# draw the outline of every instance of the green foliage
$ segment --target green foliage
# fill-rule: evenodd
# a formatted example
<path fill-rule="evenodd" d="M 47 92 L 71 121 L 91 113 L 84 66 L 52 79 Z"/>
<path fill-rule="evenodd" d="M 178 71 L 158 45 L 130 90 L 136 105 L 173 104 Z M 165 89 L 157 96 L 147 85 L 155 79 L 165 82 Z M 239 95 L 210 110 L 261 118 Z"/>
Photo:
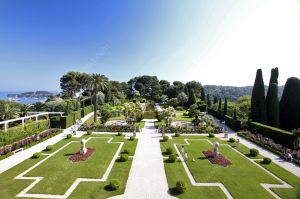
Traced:
<path fill-rule="evenodd" d="M 300 81 L 297 77 L 293 77 L 288 79 L 285 85 L 284 89 L 280 103 L 280 111 L 281 127 L 286 130 L 290 130 L 299 128 L 300 126 Z"/>
<path fill-rule="evenodd" d="M 50 145 L 46 146 L 46 151 L 50 151 L 53 150 L 53 145 Z"/>
<path fill-rule="evenodd" d="M 180 137 L 180 133 L 175 133 L 174 137 Z"/>
<path fill-rule="evenodd" d="M 201 101 L 205 103 L 206 103 L 206 98 L 204 88 L 202 88 L 201 91 Z"/>
<path fill-rule="evenodd" d="M 178 101 L 181 105 L 183 108 L 184 104 L 188 101 L 188 97 L 184 92 L 180 92 L 182 93 L 179 93 L 177 97 Z"/>
<path fill-rule="evenodd" d="M 112 179 L 112 181 L 111 179 L 108 186 L 109 190 L 115 191 L 113 190 L 119 190 L 119 189 L 121 185 L 121 184 L 120 180 L 116 179 Z"/>
<path fill-rule="evenodd" d="M 223 111 L 223 115 L 227 115 L 227 98 L 225 97 Z"/>
<path fill-rule="evenodd" d="M 206 98 L 207 106 L 210 107 L 212 106 L 211 98 L 210 100 L 210 95 L 208 93 Z"/>
<path fill-rule="evenodd" d="M 72 138 L 72 134 L 67 134 L 66 139 L 71 139 Z"/>
<path fill-rule="evenodd" d="M 272 161 L 272 159 L 265 157 L 264 156 L 262 163 L 263 164 L 270 164 Z"/>
<path fill-rule="evenodd" d="M 176 112 L 174 108 L 173 107 L 169 107 L 164 109 L 163 108 L 162 117 L 164 120 L 166 124 L 166 126 L 170 126 L 170 123 L 171 125 L 173 119 L 176 115 Z"/>
<path fill-rule="evenodd" d="M 163 137 L 162 141 L 165 142 L 166 142 L 170 139 L 169 138 L 168 136 L 163 136 Z"/>
<path fill-rule="evenodd" d="M 190 90 L 192 91 L 189 91 L 188 96 L 188 100 L 186 104 L 188 105 L 186 106 L 192 106 L 190 105 L 196 104 L 197 100 L 194 90 Z"/>
<path fill-rule="evenodd" d="M 129 140 L 131 141 L 135 140 L 135 137 L 134 136 L 130 136 Z"/>
<path fill-rule="evenodd" d="M 125 154 L 130 154 L 132 152 L 128 149 L 124 149 L 122 153 Z"/>
<path fill-rule="evenodd" d="M 37 152 L 33 154 L 32 158 L 36 159 L 39 158 L 40 158 L 41 154 L 41 152 Z"/>
<path fill-rule="evenodd" d="M 251 157 L 255 157 L 259 155 L 259 151 L 256 149 L 253 148 L 249 150 L 249 154 Z"/>
<path fill-rule="evenodd" d="M 261 69 L 258 69 L 256 75 L 255 83 L 254 84 L 251 99 L 251 108 L 250 117 L 252 120 L 252 121 L 261 123 L 266 124 L 267 122 L 267 118 L 266 107 L 264 89 L 264 83 Z"/>
<path fill-rule="evenodd" d="M 120 132 L 119 132 L 115 135 L 118 136 L 122 136 L 124 134 Z"/>
<path fill-rule="evenodd" d="M 230 138 L 229 141 L 229 142 L 233 143 L 236 142 L 236 139 L 234 138 Z"/>
<path fill-rule="evenodd" d="M 168 155 L 170 155 L 174 153 L 174 151 L 172 147 L 168 147 L 167 149 L 166 147 L 166 152 L 164 152 Z"/>
<path fill-rule="evenodd" d="M 271 126 L 279 128 L 280 123 L 279 118 L 279 109 L 278 92 L 278 85 L 275 83 L 273 83 L 269 85 L 268 94 L 266 101 L 267 114 L 268 118 L 268 124 Z"/>
<path fill-rule="evenodd" d="M 177 160 L 177 158 L 176 154 L 172 154 L 168 156 L 168 162 L 173 163 Z"/>
<path fill-rule="evenodd" d="M 126 154 L 121 154 L 119 159 L 118 159 L 120 162 L 124 162 L 128 161 L 128 155 Z"/>
<path fill-rule="evenodd" d="M 176 108 L 178 106 L 179 102 L 178 98 L 170 98 L 172 99 L 168 100 L 168 105 L 173 107 Z"/>
<path fill-rule="evenodd" d="M 219 98 L 218 108 L 218 112 L 221 113 L 222 105 L 222 100 L 223 99 Z"/>
<path fill-rule="evenodd" d="M 194 105 L 191 105 L 188 111 L 188 116 L 192 118 L 193 117 L 194 117 L 200 112 L 196 112 L 198 111 L 198 105 L 196 104 L 192 104 Z"/>
<path fill-rule="evenodd" d="M 100 110 L 101 117 L 100 119 L 102 124 L 105 124 L 112 115 L 112 111 L 110 110 L 110 106 L 107 104 L 106 104 L 102 106 L 101 105 Z"/>
<path fill-rule="evenodd" d="M 92 131 L 87 131 L 87 135 L 92 135 Z"/>
<path fill-rule="evenodd" d="M 216 136 L 212 133 L 208 133 L 210 134 L 207 136 L 212 138 Z"/>
<path fill-rule="evenodd" d="M 181 194 L 185 192 L 186 192 L 186 184 L 182 181 L 177 181 L 176 184 L 176 191 Z"/>

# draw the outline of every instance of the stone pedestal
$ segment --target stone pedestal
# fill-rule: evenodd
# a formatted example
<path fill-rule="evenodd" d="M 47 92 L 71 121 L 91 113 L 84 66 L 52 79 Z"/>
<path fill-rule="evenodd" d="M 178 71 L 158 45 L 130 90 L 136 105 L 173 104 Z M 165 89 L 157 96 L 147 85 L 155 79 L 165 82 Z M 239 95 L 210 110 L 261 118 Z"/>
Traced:
<path fill-rule="evenodd" d="M 214 142 L 214 157 L 217 157 L 219 154 L 218 150 L 219 144 L 218 142 Z"/>
<path fill-rule="evenodd" d="M 83 139 L 80 141 L 81 145 L 80 154 L 86 154 L 87 152 L 86 145 L 85 147 L 86 141 L 87 140 Z"/>

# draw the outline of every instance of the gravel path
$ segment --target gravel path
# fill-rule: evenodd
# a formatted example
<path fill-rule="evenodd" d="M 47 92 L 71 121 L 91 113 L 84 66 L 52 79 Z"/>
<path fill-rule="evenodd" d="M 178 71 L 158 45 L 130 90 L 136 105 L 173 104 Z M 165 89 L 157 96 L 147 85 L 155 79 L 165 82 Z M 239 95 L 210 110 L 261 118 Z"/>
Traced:
<path fill-rule="evenodd" d="M 168 186 L 164 168 L 163 158 L 161 153 L 160 146 L 159 142 L 160 136 L 154 126 L 153 120 L 146 120 L 144 129 L 138 136 L 139 139 L 135 154 L 127 183 L 126 188 L 124 195 L 117 196 L 111 198 L 139 198 L 137 199 L 150 198 L 156 199 L 165 198 L 173 198 L 168 193 Z"/>

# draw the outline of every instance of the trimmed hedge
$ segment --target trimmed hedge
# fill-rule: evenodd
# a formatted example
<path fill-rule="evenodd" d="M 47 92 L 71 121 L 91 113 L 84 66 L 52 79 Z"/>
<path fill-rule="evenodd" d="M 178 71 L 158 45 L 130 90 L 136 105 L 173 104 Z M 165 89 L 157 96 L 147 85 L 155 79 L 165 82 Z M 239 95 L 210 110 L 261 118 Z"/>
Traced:
<path fill-rule="evenodd" d="M 156 119 L 156 115 L 155 111 L 144 111 L 144 115 L 143 118 L 146 119 Z"/>
<path fill-rule="evenodd" d="M 292 132 L 287 131 L 273 127 L 265 125 L 260 123 L 254 122 L 250 122 L 249 124 L 249 128 L 251 131 L 252 132 L 256 134 L 260 134 L 265 137 L 271 138 L 272 139 L 277 143 L 281 144 L 289 148 L 293 148 L 293 143 L 295 138 Z"/>
<path fill-rule="evenodd" d="M 83 117 L 92 112 L 93 112 L 93 105 L 89 105 L 91 106 L 87 106 L 83 108 L 82 107 L 81 116 Z"/>
<path fill-rule="evenodd" d="M 231 117 L 227 115 L 225 115 L 225 116 L 220 113 L 219 112 L 214 110 L 210 108 L 207 108 L 207 112 L 215 117 L 220 120 L 224 120 L 225 121 L 227 126 L 231 128 L 232 130 L 237 131 L 241 130 L 241 121 L 237 120 L 235 120 Z"/>
<path fill-rule="evenodd" d="M 71 115 L 67 115 L 65 116 L 61 116 L 60 119 L 60 127 L 63 129 L 65 129 L 71 126 L 72 124 L 73 126 L 73 116 Z"/>

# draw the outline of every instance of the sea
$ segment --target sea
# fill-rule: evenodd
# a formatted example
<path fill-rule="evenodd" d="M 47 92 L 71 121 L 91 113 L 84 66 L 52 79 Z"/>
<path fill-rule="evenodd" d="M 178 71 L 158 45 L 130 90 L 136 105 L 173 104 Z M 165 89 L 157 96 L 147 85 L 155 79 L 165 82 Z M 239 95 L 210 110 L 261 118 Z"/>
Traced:
<path fill-rule="evenodd" d="M 44 102 L 48 99 L 46 97 L 40 98 L 26 97 L 28 98 L 23 97 L 25 98 L 19 98 L 15 99 L 15 102 L 21 104 L 33 104 L 39 102 Z M 0 99 L 4 100 L 8 100 L 10 99 L 6 96 L 9 94 L 20 94 L 25 92 L 27 91 L 10 91 L 8 92 L 4 91 L 0 91 Z"/>

